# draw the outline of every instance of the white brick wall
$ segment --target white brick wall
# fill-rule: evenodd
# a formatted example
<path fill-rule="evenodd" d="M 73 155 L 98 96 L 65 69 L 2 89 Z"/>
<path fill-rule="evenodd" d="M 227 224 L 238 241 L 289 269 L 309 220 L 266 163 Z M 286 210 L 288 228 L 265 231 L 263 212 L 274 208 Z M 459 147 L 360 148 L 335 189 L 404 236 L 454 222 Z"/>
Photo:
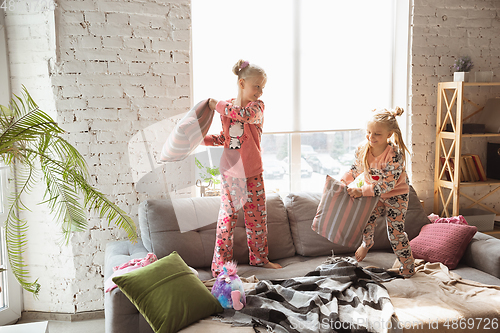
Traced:
<path fill-rule="evenodd" d="M 190 1 L 110 1 L 88 0 L 78 1 L 60 0 L 56 27 L 51 10 L 7 12 L 7 19 L 13 91 L 19 92 L 21 84 L 26 85 L 40 105 L 55 117 L 68 132 L 67 138 L 77 146 L 88 162 L 94 184 L 135 219 L 138 205 L 148 195 L 137 191 L 135 186 L 141 176 L 148 172 L 147 151 L 141 147 L 144 143 L 140 130 L 156 130 L 145 135 L 157 151 L 162 140 L 160 127 L 165 131 L 173 126 L 177 115 L 187 110 L 191 103 L 190 86 Z M 500 74 L 500 1 L 460 0 L 414 0 L 412 23 L 411 92 L 411 110 L 412 182 L 425 203 L 427 212 L 432 209 L 436 96 L 437 82 L 452 80 L 450 68 L 456 56 L 470 54 L 476 65 L 475 70 L 494 70 L 496 80 Z M 26 255 L 33 275 L 39 277 L 43 287 L 40 299 L 36 302 L 29 294 L 25 298 L 25 310 L 75 313 L 103 308 L 103 255 L 106 242 L 125 236 L 93 215 L 89 217 L 90 227 L 88 231 L 74 235 L 69 247 L 56 247 L 54 231 L 56 227 L 42 206 L 39 211 L 27 216 L 34 226 L 30 235 L 32 248 Z M 156 195 L 165 196 L 165 187 L 183 196 L 186 186 L 192 185 L 181 170 L 190 169 L 189 163 L 156 170 L 160 177 L 167 175 L 171 177 L 168 184 L 150 184 Z M 466 149 L 476 149 L 485 143 L 475 140 L 465 145 Z M 474 97 L 484 102 L 486 95 L 485 91 L 476 93 Z M 493 205 L 499 199 L 495 195 L 491 200 Z"/>
<path fill-rule="evenodd" d="M 190 81 L 190 1 L 74 1 L 58 1 L 57 26 L 54 22 L 54 11 L 19 8 L 7 13 L 8 39 L 13 92 L 19 93 L 21 84 L 25 84 L 42 108 L 50 113 L 67 132 L 67 139 L 76 146 L 87 160 L 93 184 L 135 219 L 139 202 L 153 194 L 138 192 L 135 186 L 138 181 L 137 159 L 129 154 L 129 143 L 139 131 L 163 120 L 169 121 L 172 128 L 181 113 L 187 111 L 191 104 Z M 24 216 L 33 226 L 30 230 L 30 248 L 25 255 L 33 277 L 39 277 L 42 288 L 40 299 L 35 301 L 31 295 L 25 295 L 24 309 L 28 311 L 66 312 L 71 313 L 103 309 L 103 270 L 105 245 L 108 241 L 125 237 L 124 233 L 93 215 L 89 216 L 89 230 L 73 236 L 68 247 L 59 248 L 57 226 L 48 215 L 46 208 L 41 207 Z M 175 180 L 154 188 L 154 195 L 164 197 L 171 191 L 179 195 L 188 195 L 190 181 L 190 164 L 168 166 L 168 174 L 175 175 Z M 156 136 L 146 143 L 153 146 L 154 159 L 166 137 Z M 147 159 L 143 142 L 141 151 L 136 153 Z M 42 201 L 36 197 L 29 197 L 30 201 Z M 57 43 L 54 37 L 57 32 Z"/>
<path fill-rule="evenodd" d="M 412 141 L 412 182 L 418 194 L 425 202 L 426 211 L 430 213 L 433 207 L 433 186 L 435 150 L 437 87 L 438 82 L 454 80 L 450 68 L 457 56 L 470 55 L 475 65 L 472 71 L 494 71 L 494 81 L 499 81 L 500 71 L 500 1 L 414 0 L 412 20 L 411 81 Z M 487 141 L 499 143 L 498 139 L 490 139 L 463 140 L 463 152 L 478 152 L 484 165 L 486 161 L 485 149 Z M 467 97 L 479 104 L 484 103 L 488 97 L 500 96 L 500 88 L 492 89 L 469 89 Z M 490 196 L 486 202 L 490 206 L 500 210 L 499 200 L 500 194 Z M 483 187 L 472 189 L 466 192 L 478 198 L 487 193 Z M 460 201 L 461 206 L 472 203 L 464 198 Z M 467 111 L 472 111 L 468 106 Z"/>

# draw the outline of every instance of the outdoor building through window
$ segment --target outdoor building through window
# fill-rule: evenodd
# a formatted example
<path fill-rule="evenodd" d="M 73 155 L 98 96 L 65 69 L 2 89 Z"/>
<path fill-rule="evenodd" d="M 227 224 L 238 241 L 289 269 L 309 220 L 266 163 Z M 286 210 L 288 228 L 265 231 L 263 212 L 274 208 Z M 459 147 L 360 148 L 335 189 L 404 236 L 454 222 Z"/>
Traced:
<path fill-rule="evenodd" d="M 262 99 L 265 104 L 264 134 L 262 138 L 262 154 L 266 190 L 284 193 L 296 190 L 322 192 L 326 174 L 339 178 L 349 167 L 354 159 L 354 148 L 364 140 L 365 120 L 373 108 L 406 107 L 406 79 L 407 43 L 401 42 L 408 33 L 407 17 L 403 16 L 396 0 L 386 1 L 361 0 L 355 3 L 324 0 L 257 0 L 253 1 L 217 0 L 208 1 L 192 0 L 192 36 L 193 94 L 195 103 L 206 98 L 229 99 L 237 96 L 236 76 L 232 72 L 233 65 L 241 58 L 264 68 L 268 78 Z M 210 132 L 217 135 L 221 130 L 219 118 L 216 113 Z M 211 160 L 218 165 L 218 157 Z"/>

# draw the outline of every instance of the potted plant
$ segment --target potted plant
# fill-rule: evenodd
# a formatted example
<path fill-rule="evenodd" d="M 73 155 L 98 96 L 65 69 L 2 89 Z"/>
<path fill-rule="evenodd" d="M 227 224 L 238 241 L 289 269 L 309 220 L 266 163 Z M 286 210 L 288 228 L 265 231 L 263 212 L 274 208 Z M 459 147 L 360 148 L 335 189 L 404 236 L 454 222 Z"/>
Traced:
<path fill-rule="evenodd" d="M 471 60 L 470 56 L 462 56 L 458 58 L 455 61 L 454 65 L 452 66 L 451 67 L 454 72 L 454 81 L 462 81 L 467 82 L 469 79 L 469 72 L 473 67 L 474 66 L 472 61 Z"/>
<path fill-rule="evenodd" d="M 41 287 L 37 280 L 32 282 L 22 256 L 28 242 L 26 232 L 29 226 L 29 221 L 23 221 L 18 216 L 17 211 L 30 208 L 21 200 L 21 196 L 30 193 L 34 184 L 40 176 L 46 186 L 44 201 L 60 222 L 65 242 L 68 243 L 72 232 L 85 230 L 88 225 L 86 214 L 87 209 L 94 210 L 101 217 L 125 230 L 129 239 L 135 242 L 137 238 L 136 225 L 126 213 L 90 184 L 86 161 L 78 151 L 60 135 L 65 132 L 54 120 L 37 106 L 24 86 L 22 97 L 14 95 L 8 107 L 0 105 L 0 156 L 4 163 L 11 168 L 16 167 L 15 191 L 11 194 L 7 211 L 7 218 L 4 222 L 8 260 L 15 276 L 24 289 L 37 295 Z"/>
<path fill-rule="evenodd" d="M 196 183 L 197 186 L 200 187 L 201 196 L 216 196 L 220 195 L 220 190 L 218 186 L 221 182 L 220 177 L 220 172 L 218 167 L 211 167 L 205 166 L 195 157 L 195 165 L 202 171 L 198 174 L 201 178 Z"/>

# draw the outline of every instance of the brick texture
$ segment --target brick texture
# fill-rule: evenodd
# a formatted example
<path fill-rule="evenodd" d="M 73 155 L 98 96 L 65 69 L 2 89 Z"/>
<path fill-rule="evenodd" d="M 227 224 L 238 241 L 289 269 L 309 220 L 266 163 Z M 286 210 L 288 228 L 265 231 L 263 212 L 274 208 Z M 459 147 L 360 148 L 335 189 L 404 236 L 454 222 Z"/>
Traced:
<path fill-rule="evenodd" d="M 191 164 L 187 162 L 162 166 L 157 163 L 160 148 L 181 114 L 187 111 L 191 104 L 190 75 L 190 1 L 77 1 L 61 0 L 56 10 L 19 6 L 7 13 L 8 37 L 12 87 L 16 94 L 23 83 L 42 108 L 51 114 L 67 132 L 65 137 L 77 147 L 87 161 L 92 183 L 135 220 L 139 203 L 147 197 L 189 196 L 191 188 Z M 74 234 L 67 246 L 59 247 L 58 223 L 53 223 L 45 207 L 35 207 L 35 211 L 22 215 L 30 224 L 30 247 L 25 256 L 33 277 L 39 277 L 42 288 L 39 300 L 34 300 L 31 295 L 24 295 L 24 307 L 25 311 L 37 311 L 73 313 L 103 309 L 104 300 L 103 279 L 104 249 L 107 241 L 126 238 L 124 232 L 89 213 L 89 230 Z M 32 196 L 26 199 L 32 202 L 42 201 L 40 197 Z"/>
<path fill-rule="evenodd" d="M 193 184 L 189 176 L 192 165 L 188 162 L 161 166 L 155 163 L 166 134 L 191 104 L 190 29 L 190 0 L 162 1 L 149 0 L 137 1 L 57 0 L 57 9 L 19 6 L 13 11 L 7 11 L 6 16 L 12 87 L 17 94 L 22 84 L 28 88 L 35 100 L 67 130 L 66 138 L 79 149 L 89 164 L 92 183 L 135 219 L 139 203 L 147 197 L 165 197 L 172 193 L 180 196 L 188 195 Z M 411 21 L 411 130 L 412 170 L 411 179 L 428 212 L 432 210 L 435 137 L 436 90 L 438 82 L 452 80 L 451 66 L 457 56 L 468 54 L 473 58 L 476 70 L 493 70 L 497 81 L 500 74 L 500 2 L 477 0 L 413 0 Z M 89 230 L 74 235 L 68 246 L 58 247 L 58 226 L 43 206 L 22 214 L 30 223 L 30 247 L 25 256 L 34 277 L 39 277 L 43 287 L 39 301 L 26 294 L 24 298 L 24 310 L 74 313 L 103 309 L 104 300 L 103 281 L 104 247 L 108 241 L 124 238 L 124 233 L 89 213 Z M 465 143 L 464 151 L 480 151 L 484 162 L 484 140 L 476 139 Z M 472 92 L 471 98 L 480 104 L 495 92 L 483 90 Z M 498 205 L 498 195 L 492 195 L 488 202 L 492 206 Z M 41 200 L 37 195 L 25 199 L 34 202 Z"/>
<path fill-rule="evenodd" d="M 494 71 L 494 81 L 499 81 L 500 69 L 500 2 L 496 1 L 414 0 L 411 27 L 411 123 L 412 171 L 411 180 L 420 197 L 425 201 L 426 212 L 431 213 L 433 206 L 433 184 L 435 151 L 437 88 L 438 82 L 454 80 L 450 67 L 458 56 L 469 55 L 474 63 L 471 75 L 476 71 Z M 486 161 L 486 142 L 500 142 L 497 138 L 463 140 L 463 153 L 478 153 L 484 165 Z M 500 88 L 472 88 L 467 90 L 467 97 L 482 106 L 488 98 L 500 96 Z M 479 198 L 486 194 L 484 186 L 470 189 L 461 189 L 471 196 Z M 499 201 L 500 193 L 491 196 L 484 202 L 489 206 L 500 210 Z M 459 205 L 464 206 L 471 204 L 470 200 L 462 199 Z M 476 109 L 467 104 L 466 115 L 471 113 Z"/>

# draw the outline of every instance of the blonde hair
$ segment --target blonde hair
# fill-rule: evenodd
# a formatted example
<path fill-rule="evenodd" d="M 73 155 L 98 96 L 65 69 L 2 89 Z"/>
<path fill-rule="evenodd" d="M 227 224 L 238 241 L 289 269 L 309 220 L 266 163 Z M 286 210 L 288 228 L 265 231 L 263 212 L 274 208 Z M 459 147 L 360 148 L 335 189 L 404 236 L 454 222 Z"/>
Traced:
<path fill-rule="evenodd" d="M 242 79 L 246 79 L 249 77 L 258 76 L 262 76 L 266 78 L 267 78 L 267 76 L 265 72 L 262 68 L 247 61 L 241 59 L 233 66 L 232 71 L 233 73 L 238 76 L 238 80 Z"/>
<path fill-rule="evenodd" d="M 389 110 L 385 109 L 379 110 L 373 110 L 373 115 L 369 121 L 385 125 L 389 131 L 392 131 L 393 133 L 389 140 L 393 143 L 398 146 L 402 155 L 402 164 L 404 168 L 406 160 L 405 152 L 410 152 L 404 143 L 402 134 L 397 121 L 396 117 L 400 116 L 404 113 L 404 109 L 400 107 L 397 107 L 393 110 Z M 368 142 L 360 148 L 359 153 L 363 162 L 363 167 L 366 172 L 369 170 L 368 157 L 369 147 L 370 147 Z"/>

